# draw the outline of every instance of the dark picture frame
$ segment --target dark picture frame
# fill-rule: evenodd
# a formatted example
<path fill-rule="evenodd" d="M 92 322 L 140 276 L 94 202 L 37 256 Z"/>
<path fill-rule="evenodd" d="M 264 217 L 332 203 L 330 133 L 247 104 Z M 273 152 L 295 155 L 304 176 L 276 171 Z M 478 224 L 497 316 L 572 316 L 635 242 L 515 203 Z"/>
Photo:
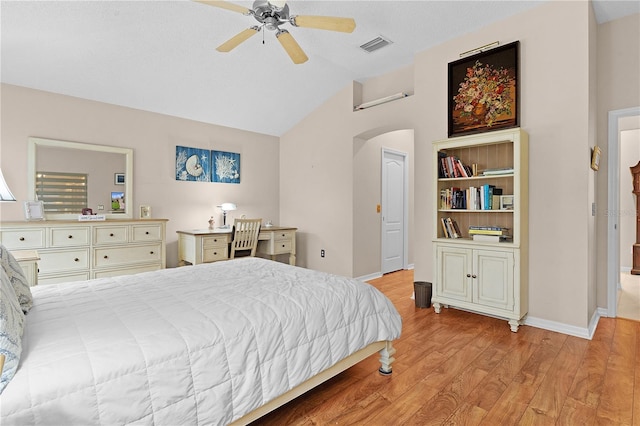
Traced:
<path fill-rule="evenodd" d="M 125 173 L 115 173 L 114 176 L 114 184 L 117 185 L 124 185 L 125 183 Z"/>
<path fill-rule="evenodd" d="M 511 43 L 472 55 L 455 61 L 448 64 L 448 136 L 454 136 L 483 132 L 519 126 L 520 107 L 519 96 L 519 40 Z"/>

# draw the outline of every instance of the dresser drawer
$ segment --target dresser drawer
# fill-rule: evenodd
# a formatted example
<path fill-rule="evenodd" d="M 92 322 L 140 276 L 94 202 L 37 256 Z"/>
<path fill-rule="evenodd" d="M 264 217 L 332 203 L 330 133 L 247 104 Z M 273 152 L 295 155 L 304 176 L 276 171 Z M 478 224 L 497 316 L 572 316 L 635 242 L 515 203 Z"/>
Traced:
<path fill-rule="evenodd" d="M 96 227 L 94 230 L 94 245 L 117 244 L 122 244 L 127 243 L 128 239 L 128 226 L 114 226 L 110 227 L 106 226 L 104 227 Z"/>
<path fill-rule="evenodd" d="M 124 269 L 119 269 L 103 270 L 97 271 L 93 273 L 92 278 L 99 278 L 112 277 L 126 275 L 136 274 L 138 273 L 154 271 L 162 269 L 161 265 L 158 264 L 154 265 L 148 265 L 135 267 L 131 267 Z"/>
<path fill-rule="evenodd" d="M 39 275 L 38 282 L 38 286 L 43 285 L 55 284 L 68 282 L 89 280 L 89 272 L 83 272 L 81 273 L 73 273 L 61 275 L 47 276 L 43 277 Z"/>
<path fill-rule="evenodd" d="M 89 248 L 83 248 L 79 249 L 65 249 L 53 251 L 39 252 L 40 258 L 38 265 L 40 274 L 52 273 L 62 271 L 87 270 L 89 269 Z"/>
<path fill-rule="evenodd" d="M 1 231 L 0 235 L 2 243 L 7 249 L 12 250 L 32 249 L 43 248 L 45 247 L 45 228 L 39 228 L 37 229 L 14 229 Z"/>
<path fill-rule="evenodd" d="M 291 241 L 294 237 L 295 233 L 292 231 L 283 231 L 281 232 L 276 232 L 274 233 L 274 237 L 275 241 L 280 241 L 287 240 Z"/>
<path fill-rule="evenodd" d="M 162 227 L 159 225 L 133 225 L 132 228 L 132 242 L 139 242 L 158 241 L 162 240 Z"/>
<path fill-rule="evenodd" d="M 90 239 L 90 231 L 89 227 L 70 227 L 68 228 L 57 228 L 51 229 L 51 238 L 50 247 L 63 247 L 85 245 L 89 245 Z"/>
<path fill-rule="evenodd" d="M 154 244 L 137 246 L 94 248 L 94 267 L 99 268 L 148 262 L 155 262 L 160 263 L 162 258 L 162 245 L 160 243 Z"/>
<path fill-rule="evenodd" d="M 202 238 L 202 246 L 204 250 L 211 248 L 226 247 L 230 243 L 230 239 L 228 235 L 222 235 L 218 236 L 210 236 Z"/>
<path fill-rule="evenodd" d="M 228 259 L 228 248 L 226 244 L 221 247 L 212 247 L 203 249 L 202 257 L 203 257 L 202 261 L 205 263 L 209 262 L 213 262 Z"/>
<path fill-rule="evenodd" d="M 279 254 L 290 253 L 292 248 L 292 243 L 290 239 L 288 240 L 276 240 L 273 245 L 273 254 Z"/>

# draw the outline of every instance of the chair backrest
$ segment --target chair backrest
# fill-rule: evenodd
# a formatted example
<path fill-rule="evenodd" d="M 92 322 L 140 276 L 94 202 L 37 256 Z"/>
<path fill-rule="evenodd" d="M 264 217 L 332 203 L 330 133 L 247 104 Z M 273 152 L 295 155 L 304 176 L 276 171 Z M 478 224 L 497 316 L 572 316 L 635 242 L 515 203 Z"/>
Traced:
<path fill-rule="evenodd" d="M 246 251 L 250 250 L 250 256 L 255 256 L 258 242 L 258 237 L 262 219 L 234 219 L 234 233 L 231 245 L 231 250 L 230 257 L 231 259 L 235 258 L 236 251 Z"/>

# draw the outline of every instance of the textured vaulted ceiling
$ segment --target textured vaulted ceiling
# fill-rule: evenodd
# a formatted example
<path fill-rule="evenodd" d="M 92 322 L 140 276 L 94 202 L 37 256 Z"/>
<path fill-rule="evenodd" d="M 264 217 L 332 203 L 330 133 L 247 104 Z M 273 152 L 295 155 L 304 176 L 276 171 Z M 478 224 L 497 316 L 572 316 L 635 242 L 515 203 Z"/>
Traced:
<path fill-rule="evenodd" d="M 288 1 L 292 15 L 322 15 L 354 17 L 357 29 L 350 34 L 286 26 L 310 58 L 302 65 L 293 65 L 271 31 L 263 31 L 227 54 L 216 52 L 215 47 L 256 22 L 251 17 L 190 1 L 1 1 L 1 82 L 278 136 L 285 132 L 351 81 L 362 81 L 411 64 L 415 54 L 447 40 L 539 5 L 540 1 Z M 593 4 L 600 22 L 639 12 L 639 1 L 600 1 Z M 391 46 L 369 55 L 357 47 L 381 34 L 394 42 Z M 252 1 L 237 1 L 240 5 L 251 7 Z"/>

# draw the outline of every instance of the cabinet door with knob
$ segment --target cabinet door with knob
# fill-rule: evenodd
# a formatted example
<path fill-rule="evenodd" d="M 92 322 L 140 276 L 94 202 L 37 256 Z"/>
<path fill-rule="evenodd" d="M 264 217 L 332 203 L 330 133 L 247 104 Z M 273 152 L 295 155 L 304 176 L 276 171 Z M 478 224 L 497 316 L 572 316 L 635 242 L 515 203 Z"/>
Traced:
<path fill-rule="evenodd" d="M 492 314 L 513 319 L 520 319 L 519 304 L 519 284 L 516 278 L 516 257 L 513 250 L 481 249 L 474 247 L 465 247 L 458 245 L 438 244 L 436 250 L 436 262 L 437 266 L 434 295 L 432 299 L 436 313 L 440 312 L 442 306 L 452 305 L 484 313 Z"/>

